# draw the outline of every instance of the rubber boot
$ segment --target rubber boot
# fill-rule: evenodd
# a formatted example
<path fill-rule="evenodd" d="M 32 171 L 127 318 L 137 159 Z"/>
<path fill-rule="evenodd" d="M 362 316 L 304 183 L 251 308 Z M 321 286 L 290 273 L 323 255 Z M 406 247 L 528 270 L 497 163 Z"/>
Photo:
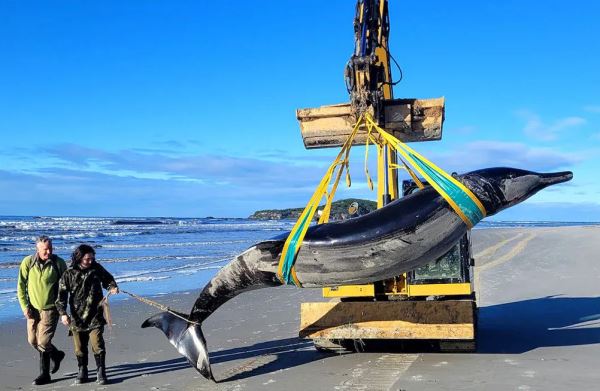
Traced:
<path fill-rule="evenodd" d="M 87 355 L 85 356 L 77 356 L 78 368 L 78 374 L 76 380 L 76 384 L 80 384 L 84 383 L 88 381 L 88 359 Z"/>
<path fill-rule="evenodd" d="M 53 374 L 55 373 L 59 370 L 61 361 L 65 358 L 65 354 L 64 352 L 57 349 L 58 348 L 53 348 L 53 349 L 50 353 L 51 363 L 52 361 L 51 373 Z"/>
<path fill-rule="evenodd" d="M 100 385 L 104 385 L 107 381 L 105 369 L 105 352 L 102 352 L 102 353 L 94 355 L 97 367 L 97 378 L 96 383 Z"/>
<path fill-rule="evenodd" d="M 47 384 L 51 382 L 50 373 L 50 352 L 40 352 L 40 375 L 33 381 L 33 385 L 42 385 Z"/>

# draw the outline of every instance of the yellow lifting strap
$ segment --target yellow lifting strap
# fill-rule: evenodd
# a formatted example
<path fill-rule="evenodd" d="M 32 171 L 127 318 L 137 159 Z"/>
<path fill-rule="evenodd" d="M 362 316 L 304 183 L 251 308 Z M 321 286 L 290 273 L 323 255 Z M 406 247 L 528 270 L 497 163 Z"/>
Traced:
<path fill-rule="evenodd" d="M 383 147 L 382 143 L 372 135 L 373 130 L 373 126 L 369 123 L 367 126 L 367 133 L 365 149 L 365 174 L 367 178 L 367 182 L 370 190 L 373 190 L 373 183 L 370 177 L 368 169 L 368 151 L 369 143 L 371 142 L 374 144 L 380 145 L 380 147 Z M 419 189 L 423 189 L 425 186 L 420 180 L 414 172 L 407 164 L 405 161 L 400 158 L 400 161 L 404 164 L 401 166 L 397 164 L 389 163 L 388 164 L 391 168 L 398 169 L 404 169 L 407 171 L 418 187 Z"/>
<path fill-rule="evenodd" d="M 452 208 L 470 229 L 482 219 L 486 216 L 485 208 L 476 196 L 466 187 L 456 179 L 430 161 L 410 147 L 377 125 L 370 115 L 368 113 L 363 117 L 368 129 L 369 135 L 374 141 L 388 145 L 396 151 L 416 170 L 425 178 L 428 182 L 449 204 Z M 371 133 L 374 128 L 380 136 L 380 140 L 377 140 Z M 405 163 L 405 166 L 412 178 L 415 180 L 416 176 Z M 418 180 L 414 181 L 421 187 Z"/>
<path fill-rule="evenodd" d="M 363 122 L 362 115 L 355 125 L 351 133 L 333 162 L 321 180 L 317 188 L 293 227 L 284 245 L 278 267 L 277 276 L 283 282 L 288 284 L 292 283 L 300 287 L 301 284 L 297 277 L 293 266 L 295 261 L 296 256 L 301 246 L 302 242 L 323 197 L 327 194 L 327 198 L 326 203 L 318 222 L 320 224 L 328 222 L 331 208 L 331 203 L 341 177 L 345 168 L 347 175 L 346 177 L 348 186 L 350 186 L 350 178 L 348 169 L 349 165 L 349 153 L 354 139 L 360 126 Z M 331 190 L 327 192 L 336 168 L 338 169 L 336 177 Z"/>
<path fill-rule="evenodd" d="M 330 166 L 289 234 L 282 251 L 277 272 L 278 277 L 283 283 L 294 284 L 301 287 L 301 283 L 298 279 L 295 272 L 294 263 L 302 242 L 323 197 L 327 195 L 326 203 L 318 222 L 320 224 L 328 222 L 332 201 L 342 174 L 346 170 L 348 187 L 350 186 L 349 165 L 349 153 L 354 139 L 361 125 L 366 125 L 367 131 L 367 136 L 365 158 L 365 172 L 369 186 L 372 191 L 373 185 L 367 168 L 369 143 L 377 144 L 381 147 L 390 146 L 404 158 L 400 160 L 404 166 L 391 165 L 392 168 L 405 168 L 420 189 L 425 187 L 409 165 L 419 172 L 438 193 L 444 198 L 470 229 L 486 215 L 485 208 L 473 193 L 460 182 L 395 137 L 378 126 L 369 114 L 365 114 L 360 117 L 336 158 Z M 331 190 L 327 191 L 337 167 L 337 174 Z M 374 135 L 375 130 L 379 135 Z"/>

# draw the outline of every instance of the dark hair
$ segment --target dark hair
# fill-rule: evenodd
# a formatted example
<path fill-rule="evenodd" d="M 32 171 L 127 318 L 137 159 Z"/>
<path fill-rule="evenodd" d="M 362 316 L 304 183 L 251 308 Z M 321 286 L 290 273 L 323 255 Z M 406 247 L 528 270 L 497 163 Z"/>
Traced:
<path fill-rule="evenodd" d="M 94 254 L 95 256 L 95 250 L 90 246 L 86 244 L 81 244 L 74 250 L 71 256 L 71 266 L 75 266 L 79 264 L 84 256 L 87 254 Z"/>

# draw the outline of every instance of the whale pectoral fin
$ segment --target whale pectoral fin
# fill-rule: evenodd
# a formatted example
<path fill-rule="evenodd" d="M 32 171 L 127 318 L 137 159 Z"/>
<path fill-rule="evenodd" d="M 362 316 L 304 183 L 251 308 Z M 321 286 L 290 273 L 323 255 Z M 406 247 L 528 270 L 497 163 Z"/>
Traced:
<path fill-rule="evenodd" d="M 211 370 L 207 348 L 205 339 L 200 326 L 186 321 L 167 312 L 163 312 L 155 315 L 144 321 L 141 326 L 142 328 L 155 327 L 163 331 L 169 341 L 177 350 L 180 354 L 184 356 L 195 369 L 206 378 L 215 381 Z"/>

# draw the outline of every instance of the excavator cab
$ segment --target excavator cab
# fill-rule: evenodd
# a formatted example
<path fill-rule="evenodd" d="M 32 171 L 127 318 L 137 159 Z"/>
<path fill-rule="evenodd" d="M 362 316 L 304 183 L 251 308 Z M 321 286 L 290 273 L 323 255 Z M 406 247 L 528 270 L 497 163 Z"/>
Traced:
<path fill-rule="evenodd" d="M 408 288 L 408 293 L 410 297 L 423 297 L 436 296 L 446 298 L 465 298 L 474 297 L 473 287 L 471 283 L 473 275 L 473 270 L 474 262 L 471 252 L 470 231 L 456 243 L 454 247 L 441 257 L 406 274 L 406 280 Z M 404 180 L 402 183 L 402 190 L 403 196 L 411 194 L 419 190 L 419 188 L 413 180 Z M 427 181 L 422 184 L 427 185 Z"/>

